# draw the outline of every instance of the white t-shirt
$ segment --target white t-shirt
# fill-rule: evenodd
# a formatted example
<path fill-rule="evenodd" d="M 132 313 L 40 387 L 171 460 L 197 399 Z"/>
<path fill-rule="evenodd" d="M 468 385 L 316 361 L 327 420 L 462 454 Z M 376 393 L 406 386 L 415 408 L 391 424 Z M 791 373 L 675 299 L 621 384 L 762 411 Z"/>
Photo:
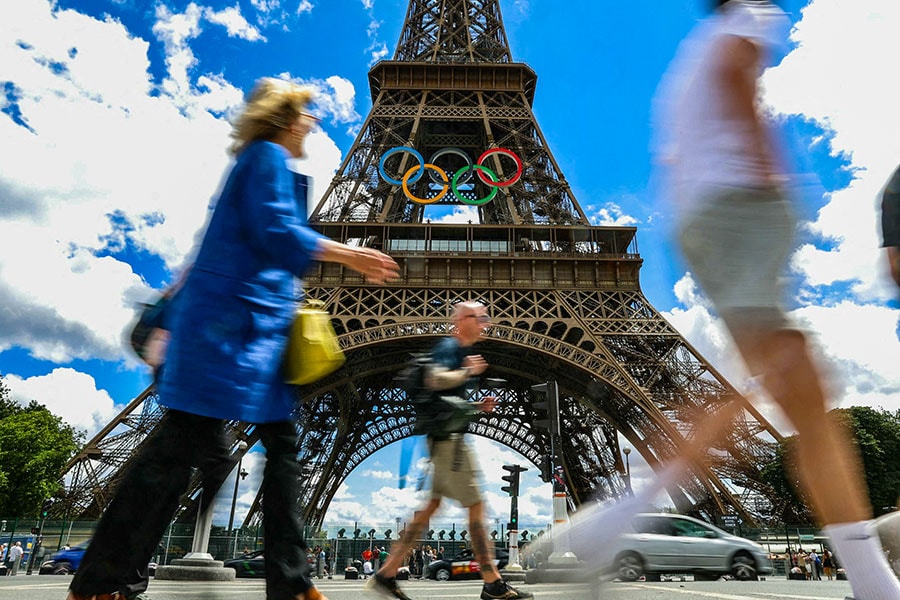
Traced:
<path fill-rule="evenodd" d="M 654 136 L 652 150 L 656 162 L 666 170 L 667 193 L 677 200 L 682 214 L 689 212 L 692 203 L 706 186 L 757 187 L 765 183 L 762 169 L 756 157 L 748 153 L 748 132 L 744 124 L 723 117 L 724 100 L 713 77 L 717 49 L 727 36 L 736 36 L 749 40 L 760 46 L 764 68 L 771 65 L 784 46 L 790 21 L 782 10 L 767 2 L 763 3 L 733 0 L 712 16 L 699 23 L 681 44 L 660 85 L 653 106 Z"/>

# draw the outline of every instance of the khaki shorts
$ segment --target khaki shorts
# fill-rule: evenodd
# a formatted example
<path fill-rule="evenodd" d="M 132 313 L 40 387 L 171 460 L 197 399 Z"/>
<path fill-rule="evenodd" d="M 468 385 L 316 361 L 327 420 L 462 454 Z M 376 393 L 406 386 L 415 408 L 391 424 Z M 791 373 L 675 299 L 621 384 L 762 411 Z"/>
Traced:
<path fill-rule="evenodd" d="M 464 507 L 469 507 L 482 502 L 481 492 L 479 483 L 480 473 L 474 460 L 470 449 L 463 434 L 452 434 L 450 439 L 441 441 L 429 440 L 429 447 L 433 469 L 432 499 L 450 498 L 457 501 Z"/>
<path fill-rule="evenodd" d="M 684 219 L 678 231 L 678 242 L 694 277 L 730 330 L 771 330 L 788 328 L 789 324 L 781 305 L 784 271 L 792 245 L 796 219 L 784 194 L 777 190 L 720 187 L 706 190 L 697 203 L 698 209 Z"/>

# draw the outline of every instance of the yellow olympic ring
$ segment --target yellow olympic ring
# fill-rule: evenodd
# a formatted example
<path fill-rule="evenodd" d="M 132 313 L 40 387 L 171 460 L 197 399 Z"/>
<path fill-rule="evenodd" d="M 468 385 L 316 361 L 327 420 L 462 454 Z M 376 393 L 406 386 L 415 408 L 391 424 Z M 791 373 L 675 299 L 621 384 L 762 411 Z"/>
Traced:
<path fill-rule="evenodd" d="M 433 199 L 426 199 L 418 198 L 409 191 L 408 182 L 411 176 L 421 168 L 419 165 L 414 166 L 405 173 L 402 179 L 402 188 L 409 199 L 421 204 L 431 204 L 439 201 L 450 190 L 450 185 L 448 177 L 445 171 L 433 164 L 428 163 L 424 165 L 424 169 L 431 169 L 436 172 L 441 176 L 443 183 L 443 188 Z"/>

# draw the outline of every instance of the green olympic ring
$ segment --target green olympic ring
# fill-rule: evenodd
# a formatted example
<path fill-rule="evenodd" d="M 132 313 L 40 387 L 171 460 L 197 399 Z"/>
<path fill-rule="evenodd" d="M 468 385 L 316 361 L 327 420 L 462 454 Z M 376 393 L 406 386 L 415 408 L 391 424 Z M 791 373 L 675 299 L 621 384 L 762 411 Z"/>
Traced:
<path fill-rule="evenodd" d="M 382 155 L 378 167 L 379 174 L 383 180 L 391 184 L 401 186 L 405 195 L 409 200 L 421 204 L 432 204 L 438 202 L 451 190 L 456 199 L 465 204 L 472 205 L 486 204 L 494 199 L 500 187 L 507 187 L 517 182 L 523 174 L 523 162 L 513 151 L 503 148 L 492 148 L 481 154 L 474 165 L 465 152 L 456 148 L 445 148 L 434 153 L 427 163 L 419 152 L 409 146 L 398 146 L 388 150 Z M 499 181 L 496 173 L 483 164 L 491 154 L 501 154 L 510 158 L 516 163 L 516 173 L 506 181 Z M 409 152 L 418 162 L 406 171 L 401 179 L 395 179 L 386 172 L 385 166 L 386 160 L 395 154 Z M 427 170 L 433 171 L 428 175 L 433 183 L 443 186 L 441 190 L 434 198 L 419 198 L 410 191 L 409 185 L 416 183 Z M 472 200 L 466 198 L 459 192 L 459 186 L 467 183 L 471 180 L 473 172 L 477 172 L 478 178 L 484 184 L 492 188 L 489 194 L 483 198 Z M 434 164 L 436 159 L 448 153 L 464 158 L 467 164 L 456 172 L 451 180 L 444 170 Z"/>

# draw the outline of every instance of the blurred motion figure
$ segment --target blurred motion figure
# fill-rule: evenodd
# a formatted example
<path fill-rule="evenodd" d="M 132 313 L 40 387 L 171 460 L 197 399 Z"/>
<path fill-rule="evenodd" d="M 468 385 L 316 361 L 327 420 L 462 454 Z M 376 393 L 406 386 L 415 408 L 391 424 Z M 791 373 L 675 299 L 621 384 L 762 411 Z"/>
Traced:
<path fill-rule="evenodd" d="M 846 571 L 857 600 L 900 600 L 900 585 L 887 564 L 870 521 L 872 516 L 859 459 L 848 436 L 827 414 L 827 401 L 803 334 L 791 327 L 780 304 L 782 271 L 791 250 L 796 221 L 785 190 L 787 180 L 769 124 L 758 103 L 758 79 L 766 67 L 773 65 L 785 43 L 790 21 L 781 9 L 766 0 L 713 0 L 713 16 L 699 23 L 682 43 L 661 84 L 655 103 L 656 160 L 665 171 L 678 215 L 677 240 L 694 277 L 715 306 L 752 374 L 761 376 L 763 385 L 798 430 L 795 460 L 802 484 Z"/>

